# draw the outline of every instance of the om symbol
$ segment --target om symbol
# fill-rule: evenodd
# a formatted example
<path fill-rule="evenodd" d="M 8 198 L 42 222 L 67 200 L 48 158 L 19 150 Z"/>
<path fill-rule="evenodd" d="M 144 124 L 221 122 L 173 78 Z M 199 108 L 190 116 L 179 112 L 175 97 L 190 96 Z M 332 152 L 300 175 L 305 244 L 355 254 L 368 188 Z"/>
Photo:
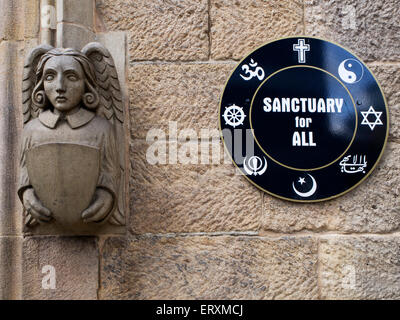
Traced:
<path fill-rule="evenodd" d="M 245 75 L 240 74 L 241 77 L 246 81 L 248 81 L 255 77 L 257 77 L 260 81 L 264 79 L 265 75 L 265 73 L 263 69 L 259 66 L 257 68 L 258 63 L 251 59 L 249 65 L 245 64 L 242 67 L 242 69 L 245 73 Z M 250 70 L 250 66 L 252 69 L 254 70 Z"/>

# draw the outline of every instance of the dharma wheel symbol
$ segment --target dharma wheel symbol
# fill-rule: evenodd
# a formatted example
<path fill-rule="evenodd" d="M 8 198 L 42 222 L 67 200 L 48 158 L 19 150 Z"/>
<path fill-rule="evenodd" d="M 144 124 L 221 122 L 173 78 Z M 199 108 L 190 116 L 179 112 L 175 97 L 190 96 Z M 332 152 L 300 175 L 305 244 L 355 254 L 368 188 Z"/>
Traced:
<path fill-rule="evenodd" d="M 234 128 L 237 126 L 242 125 L 246 116 L 244 113 L 243 108 L 240 107 L 235 105 L 231 105 L 233 106 L 226 107 L 223 116 L 226 124 L 231 126 Z"/>

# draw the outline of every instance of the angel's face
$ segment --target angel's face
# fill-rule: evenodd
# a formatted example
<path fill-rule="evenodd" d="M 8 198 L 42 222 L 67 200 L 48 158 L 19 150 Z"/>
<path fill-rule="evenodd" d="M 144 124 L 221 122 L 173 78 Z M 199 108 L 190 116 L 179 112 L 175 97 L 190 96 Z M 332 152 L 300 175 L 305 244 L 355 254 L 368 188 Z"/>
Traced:
<path fill-rule="evenodd" d="M 54 107 L 56 109 L 61 112 L 66 113 L 73 111 L 74 109 L 78 107 L 83 95 L 85 92 L 85 75 L 80 64 L 72 56 L 56 56 L 49 59 L 45 64 L 43 73 L 44 81 L 44 88 L 46 95 Z"/>

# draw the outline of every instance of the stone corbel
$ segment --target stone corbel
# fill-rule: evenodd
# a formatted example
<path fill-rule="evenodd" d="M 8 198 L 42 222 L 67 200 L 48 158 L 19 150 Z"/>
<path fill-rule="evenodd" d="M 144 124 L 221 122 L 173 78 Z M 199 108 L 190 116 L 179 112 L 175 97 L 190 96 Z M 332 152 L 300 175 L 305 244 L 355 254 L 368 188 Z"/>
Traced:
<path fill-rule="evenodd" d="M 125 233 L 126 217 L 129 210 L 126 196 L 128 169 L 127 147 L 128 105 L 126 82 L 127 66 L 126 34 L 122 32 L 95 32 L 95 3 L 91 0 L 41 0 L 40 36 L 42 44 L 31 51 L 25 62 L 23 80 L 23 107 L 24 127 L 22 136 L 20 156 L 20 176 L 18 194 L 24 207 L 25 234 L 55 234 L 72 235 L 117 234 Z M 73 76 L 67 76 L 65 70 L 72 69 Z"/>

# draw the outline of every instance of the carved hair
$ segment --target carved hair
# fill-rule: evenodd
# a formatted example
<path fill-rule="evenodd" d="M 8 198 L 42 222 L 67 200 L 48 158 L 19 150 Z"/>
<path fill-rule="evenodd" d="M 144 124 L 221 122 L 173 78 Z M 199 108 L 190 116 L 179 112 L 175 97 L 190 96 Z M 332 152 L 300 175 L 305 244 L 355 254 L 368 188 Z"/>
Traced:
<path fill-rule="evenodd" d="M 100 100 L 99 94 L 97 88 L 95 72 L 92 62 L 82 53 L 76 50 L 68 48 L 69 49 L 55 48 L 45 53 L 41 58 L 40 58 L 36 72 L 36 83 L 32 95 L 32 103 L 39 108 L 45 109 L 49 107 L 50 103 L 47 101 L 44 89 L 44 80 L 43 73 L 45 64 L 50 58 L 58 56 L 71 56 L 80 64 L 84 72 L 85 76 L 86 93 L 83 95 L 82 100 L 85 106 L 89 109 L 96 109 Z"/>

